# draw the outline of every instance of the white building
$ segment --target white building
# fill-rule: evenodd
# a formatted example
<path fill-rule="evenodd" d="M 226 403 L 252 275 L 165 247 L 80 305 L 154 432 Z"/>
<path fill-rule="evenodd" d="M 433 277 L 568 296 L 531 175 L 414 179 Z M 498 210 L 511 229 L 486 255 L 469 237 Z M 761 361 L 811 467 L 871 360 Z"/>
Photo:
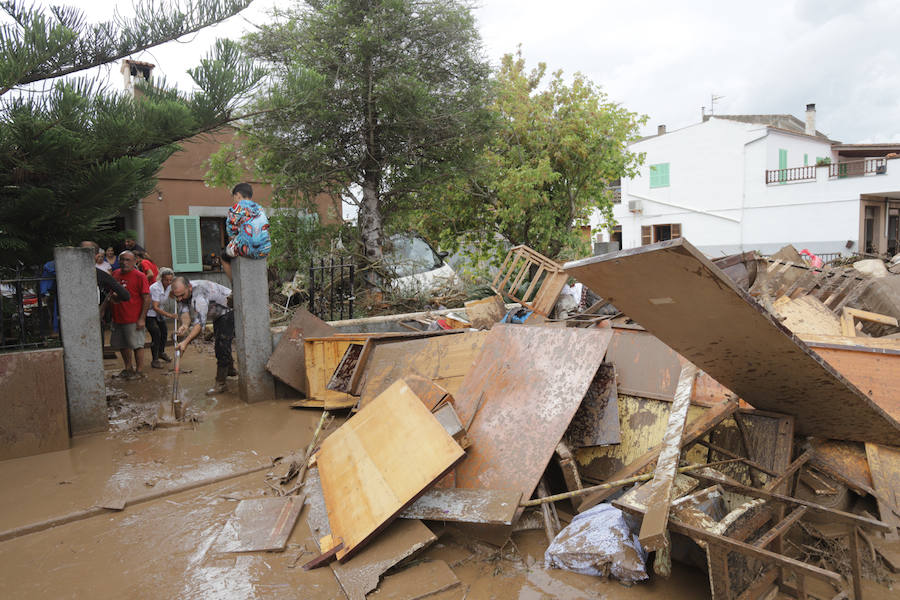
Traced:
<path fill-rule="evenodd" d="M 860 252 L 897 253 L 900 236 L 900 161 L 891 160 L 893 152 L 900 152 L 900 144 L 845 145 L 832 141 L 815 129 L 815 105 L 808 105 L 806 122 L 790 115 L 708 115 L 701 123 L 668 133 L 660 125 L 659 134 L 633 143 L 630 150 L 646 154 L 639 176 L 621 181 L 621 198 L 612 211 L 619 225 L 611 234 L 604 229 L 595 241 L 618 241 L 623 250 L 683 235 L 711 257 L 757 249 L 767 255 L 787 244 L 819 254 Z M 597 215 L 592 223 L 595 232 L 602 226 Z"/>

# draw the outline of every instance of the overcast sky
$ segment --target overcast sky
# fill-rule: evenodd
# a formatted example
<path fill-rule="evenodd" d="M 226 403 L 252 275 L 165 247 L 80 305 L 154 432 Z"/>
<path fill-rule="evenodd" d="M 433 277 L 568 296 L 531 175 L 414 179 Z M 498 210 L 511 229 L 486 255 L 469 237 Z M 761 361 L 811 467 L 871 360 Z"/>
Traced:
<path fill-rule="evenodd" d="M 624 107 L 651 117 L 643 133 L 655 132 L 657 124 L 666 124 L 670 131 L 700 121 L 701 105 L 709 108 L 711 93 L 724 97 L 715 104 L 717 114 L 790 113 L 803 118 L 806 103 L 817 103 L 817 129 L 843 142 L 900 141 L 900 57 L 895 47 L 900 25 L 900 3 L 895 0 L 790 0 L 749 2 L 644 0 L 640 2 L 592 0 L 482 0 L 476 13 L 487 56 L 495 65 L 504 53 L 514 51 L 519 43 L 529 64 L 545 61 L 550 70 L 581 71 Z M 190 80 L 185 73 L 211 46 L 215 37 L 240 37 L 241 33 L 268 19 L 266 13 L 275 0 L 258 0 L 244 13 L 185 40 L 159 47 L 134 58 L 154 62 L 166 77 L 188 88 Z M 93 20 L 107 18 L 114 6 L 127 10 L 131 3 L 108 0 L 75 0 Z M 112 82 L 121 83 L 116 68 Z"/>

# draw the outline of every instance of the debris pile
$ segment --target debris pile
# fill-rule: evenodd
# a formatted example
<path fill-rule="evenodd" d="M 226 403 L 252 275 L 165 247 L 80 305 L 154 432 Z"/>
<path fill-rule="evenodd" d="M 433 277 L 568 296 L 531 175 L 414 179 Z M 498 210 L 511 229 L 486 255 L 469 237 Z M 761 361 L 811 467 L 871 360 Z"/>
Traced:
<path fill-rule="evenodd" d="M 436 539 L 433 527 L 454 527 L 461 535 L 503 547 L 515 529 L 535 520 L 547 533 L 546 565 L 637 583 L 650 575 L 645 560 L 649 552 L 655 576 L 668 577 L 677 562 L 695 563 L 708 571 L 713 599 L 768 597 L 776 588 L 801 598 L 821 582 L 834 589 L 826 597 L 863 597 L 863 577 L 887 586 L 900 563 L 900 406 L 892 361 L 900 355 L 900 340 L 889 337 L 898 325 L 886 290 L 894 276 L 867 275 L 856 269 L 828 269 L 747 254 L 711 261 L 682 239 L 558 266 L 527 247 L 513 248 L 495 282 L 495 289 L 534 313 L 521 324 L 507 322 L 502 296 L 468 305 L 458 320 L 473 327 L 377 334 L 339 333 L 303 310 L 297 313 L 268 365 L 271 373 L 307 396 L 294 407 L 350 412 L 350 417 L 298 460 L 290 493 L 302 493 L 317 547 L 303 568 L 330 568 L 349 599 L 390 588 L 397 577 L 421 579 L 422 595 L 463 587 L 449 566 L 441 561 L 417 562 L 414 557 Z M 563 319 L 552 319 L 552 305 L 571 276 L 604 299 Z M 295 502 L 282 499 L 276 523 L 294 518 Z"/>

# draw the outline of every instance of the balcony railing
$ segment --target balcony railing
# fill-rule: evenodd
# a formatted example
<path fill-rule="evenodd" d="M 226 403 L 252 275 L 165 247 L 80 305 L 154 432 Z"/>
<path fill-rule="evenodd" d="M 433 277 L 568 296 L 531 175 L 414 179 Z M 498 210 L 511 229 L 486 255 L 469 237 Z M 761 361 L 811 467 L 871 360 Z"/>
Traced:
<path fill-rule="evenodd" d="M 886 173 L 886 158 L 872 158 L 860 160 L 828 164 L 828 178 L 840 178 L 861 176 Z M 791 168 L 771 170 L 766 170 L 765 175 L 766 184 L 784 183 L 816 180 L 816 172 L 817 166 L 804 166 Z"/>
<path fill-rule="evenodd" d="M 805 166 L 798 167 L 766 171 L 766 184 L 779 183 L 783 183 L 816 179 L 816 166 Z"/>
<path fill-rule="evenodd" d="M 886 173 L 886 158 L 874 158 L 861 160 L 829 164 L 829 178 L 840 178 L 858 176 L 863 176 L 869 174 L 882 174 Z"/>

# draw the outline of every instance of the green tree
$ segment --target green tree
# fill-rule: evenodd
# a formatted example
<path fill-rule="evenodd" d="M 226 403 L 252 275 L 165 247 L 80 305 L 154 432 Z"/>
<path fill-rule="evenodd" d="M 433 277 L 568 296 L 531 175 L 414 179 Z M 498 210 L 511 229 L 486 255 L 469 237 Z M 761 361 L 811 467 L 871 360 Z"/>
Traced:
<path fill-rule="evenodd" d="M 423 188 L 454 175 L 475 157 L 487 130 L 489 115 L 486 108 L 490 68 L 481 55 L 480 40 L 468 4 L 455 0 L 309 0 L 280 15 L 285 19 L 245 38 L 248 54 L 271 66 L 272 85 L 259 93 L 257 109 L 264 112 L 241 129 L 247 142 L 241 147 L 264 180 L 274 184 L 280 195 L 310 199 L 325 192 L 358 205 L 358 231 L 364 258 L 372 265 L 382 260 L 385 231 L 403 217 L 405 209 Z"/>
<path fill-rule="evenodd" d="M 520 52 L 505 55 L 495 77 L 495 97 L 491 108 L 497 122 L 496 134 L 484 150 L 475 176 L 445 181 L 430 191 L 431 201 L 424 203 L 418 217 L 423 229 L 445 249 L 461 249 L 475 259 L 494 260 L 503 255 L 509 245 L 525 244 L 552 258 L 572 257 L 586 252 L 587 242 L 577 226 L 585 224 L 594 210 L 599 210 L 608 224 L 613 224 L 611 195 L 607 188 L 616 178 L 633 176 L 644 157 L 628 151 L 627 145 L 638 138 L 638 129 L 647 120 L 612 101 L 594 84 L 578 72 L 567 85 L 561 71 L 556 71 L 544 85 L 545 63 L 528 72 Z"/>
<path fill-rule="evenodd" d="M 135 7 L 136 17 L 88 25 L 80 11 L 70 7 L 35 8 L 11 0 L 0 5 L 9 17 L 0 32 L 0 264 L 22 259 L 32 263 L 48 259 L 55 244 L 74 242 L 94 234 L 99 226 L 149 193 L 156 186 L 155 176 L 165 159 L 178 149 L 176 142 L 219 127 L 235 118 L 240 100 L 263 75 L 243 54 L 236 43 L 220 40 L 196 68 L 188 70 L 199 90 L 189 97 L 164 83 L 140 85 L 140 99 L 104 88 L 97 76 L 80 73 L 188 34 L 232 16 L 247 6 L 251 0 L 190 0 L 185 3 L 144 0 Z"/>

